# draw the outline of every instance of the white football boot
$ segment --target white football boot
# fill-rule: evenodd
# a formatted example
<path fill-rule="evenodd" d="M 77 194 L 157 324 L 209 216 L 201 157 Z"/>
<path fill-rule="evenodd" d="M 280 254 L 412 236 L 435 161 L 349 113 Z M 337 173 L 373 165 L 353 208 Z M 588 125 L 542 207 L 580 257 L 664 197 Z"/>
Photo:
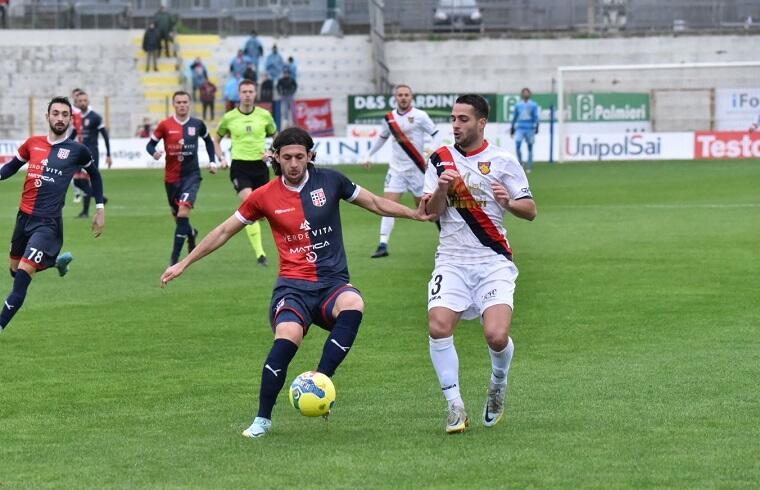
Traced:
<path fill-rule="evenodd" d="M 255 438 L 261 437 L 271 430 L 272 423 L 270 419 L 260 417 L 256 417 L 251 425 L 241 433 L 244 437 Z"/>
<path fill-rule="evenodd" d="M 490 383 L 488 391 L 487 398 L 484 410 L 483 422 L 486 427 L 493 427 L 500 421 L 504 413 L 505 399 L 507 388 L 507 384 L 500 384 Z"/>
<path fill-rule="evenodd" d="M 469 419 L 464 407 L 458 405 L 454 405 L 449 408 L 447 417 L 446 432 L 449 434 L 459 433 L 464 432 L 469 425 Z"/>

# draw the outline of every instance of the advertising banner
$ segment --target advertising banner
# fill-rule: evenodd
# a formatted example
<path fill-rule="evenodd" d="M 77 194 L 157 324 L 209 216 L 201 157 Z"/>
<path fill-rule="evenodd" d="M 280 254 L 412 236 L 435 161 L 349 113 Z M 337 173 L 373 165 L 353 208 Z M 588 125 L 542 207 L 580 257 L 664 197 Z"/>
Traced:
<path fill-rule="evenodd" d="M 599 134 L 569 135 L 565 137 L 563 150 L 566 160 L 574 161 L 636 160 L 694 159 L 694 133 L 688 132 L 682 133 L 629 133 L 615 134 L 603 133 Z"/>
<path fill-rule="evenodd" d="M 392 94 L 366 94 L 362 95 L 348 95 L 348 124 L 381 124 L 385 114 L 395 108 L 395 100 Z M 449 122 L 451 111 L 456 99 L 460 94 L 450 94 L 414 94 L 413 105 L 419 109 L 426 111 L 434 122 Z M 497 107 L 497 94 L 480 94 L 486 98 L 492 108 Z M 497 121 L 497 110 L 492 110 L 488 121 Z"/>
<path fill-rule="evenodd" d="M 760 132 L 712 132 L 704 131 L 694 133 L 695 158 L 699 159 L 760 158 Z"/>
<path fill-rule="evenodd" d="M 334 136 L 334 129 L 331 108 L 331 99 L 326 98 L 322 99 L 306 99 L 296 100 L 294 104 L 295 124 L 309 132 L 312 136 L 317 137 Z"/>
<path fill-rule="evenodd" d="M 734 130 L 745 131 L 751 126 L 753 122 L 757 122 L 760 115 L 760 88 L 751 88 L 747 89 L 715 89 L 715 129 L 719 131 L 729 131 Z"/>

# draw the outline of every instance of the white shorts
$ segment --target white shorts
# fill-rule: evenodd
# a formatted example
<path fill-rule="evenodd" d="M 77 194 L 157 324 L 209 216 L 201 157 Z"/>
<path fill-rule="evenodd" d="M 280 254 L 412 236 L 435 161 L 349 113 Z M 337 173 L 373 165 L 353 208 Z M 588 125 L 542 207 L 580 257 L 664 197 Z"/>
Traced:
<path fill-rule="evenodd" d="M 434 307 L 444 307 L 456 312 L 461 312 L 463 319 L 473 319 L 481 316 L 488 307 L 499 304 L 506 304 L 513 310 L 513 299 L 518 270 L 512 261 L 503 261 L 469 265 L 437 264 L 433 272 L 428 287 L 428 310 Z"/>
<path fill-rule="evenodd" d="M 416 197 L 420 197 L 423 195 L 424 175 L 425 174 L 416 169 L 403 172 L 397 172 L 389 169 L 386 175 L 384 188 L 384 192 L 399 193 L 409 192 Z"/>

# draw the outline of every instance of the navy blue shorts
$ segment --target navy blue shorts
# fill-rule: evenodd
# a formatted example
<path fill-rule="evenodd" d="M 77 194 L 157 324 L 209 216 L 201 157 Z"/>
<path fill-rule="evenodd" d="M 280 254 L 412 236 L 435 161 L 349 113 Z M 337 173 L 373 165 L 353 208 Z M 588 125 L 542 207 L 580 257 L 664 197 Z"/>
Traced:
<path fill-rule="evenodd" d="M 185 206 L 192 209 L 196 200 L 201 182 L 201 177 L 193 177 L 185 178 L 176 183 L 171 183 L 165 182 L 165 186 L 167 198 L 174 215 L 176 215 L 180 206 Z"/>
<path fill-rule="evenodd" d="M 297 284 L 282 284 L 282 278 L 280 284 L 274 288 L 270 310 L 270 322 L 273 332 L 277 324 L 285 322 L 293 322 L 301 324 L 306 335 L 310 325 L 315 324 L 324 329 L 330 331 L 333 326 L 335 320 L 331 314 L 338 296 L 344 291 L 351 291 L 361 296 L 361 292 L 349 283 L 331 283 L 322 288 L 308 289 L 298 287 Z"/>
<path fill-rule="evenodd" d="M 63 223 L 61 217 L 51 218 L 31 216 L 19 210 L 11 241 L 10 258 L 16 260 L 30 264 L 37 270 L 42 270 L 54 266 L 63 242 Z"/>

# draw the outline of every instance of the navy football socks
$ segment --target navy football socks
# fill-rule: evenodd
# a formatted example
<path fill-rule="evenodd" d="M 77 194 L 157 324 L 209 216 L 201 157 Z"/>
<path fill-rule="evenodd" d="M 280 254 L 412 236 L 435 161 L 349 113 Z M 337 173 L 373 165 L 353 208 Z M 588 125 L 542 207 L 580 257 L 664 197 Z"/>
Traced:
<path fill-rule="evenodd" d="M 287 339 L 275 339 L 274 343 L 265 362 L 263 370 L 260 389 L 258 417 L 270 419 L 277 396 L 286 382 L 287 369 L 289 364 L 295 355 L 298 349 L 298 345 Z"/>
<path fill-rule="evenodd" d="M 347 355 L 356 337 L 363 314 L 357 310 L 345 310 L 340 313 L 337 318 L 334 326 L 324 345 L 322 356 L 317 371 L 326 375 L 331 378 L 338 367 Z"/>
<path fill-rule="evenodd" d="M 0 329 L 4 329 L 9 323 L 13 317 L 23 304 L 27 293 L 27 290 L 31 282 L 32 278 L 26 271 L 19 269 L 16 273 L 12 291 L 6 299 L 0 312 Z"/>
<path fill-rule="evenodd" d="M 176 222 L 174 242 L 171 259 L 171 263 L 173 264 L 177 263 L 186 239 L 188 236 L 192 234 L 192 229 L 190 225 L 189 218 L 176 217 Z"/>

